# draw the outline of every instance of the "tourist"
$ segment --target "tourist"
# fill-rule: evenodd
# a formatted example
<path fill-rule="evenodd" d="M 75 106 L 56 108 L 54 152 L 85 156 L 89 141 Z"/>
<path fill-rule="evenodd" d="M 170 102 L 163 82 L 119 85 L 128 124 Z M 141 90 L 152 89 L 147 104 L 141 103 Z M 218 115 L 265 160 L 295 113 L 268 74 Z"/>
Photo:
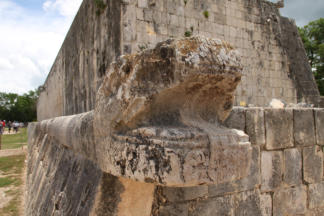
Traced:
<path fill-rule="evenodd" d="M 10 120 L 7 125 L 9 134 L 11 133 L 12 122 Z"/>
<path fill-rule="evenodd" d="M 18 131 L 18 122 L 15 121 L 13 124 L 13 129 L 16 134 Z"/>

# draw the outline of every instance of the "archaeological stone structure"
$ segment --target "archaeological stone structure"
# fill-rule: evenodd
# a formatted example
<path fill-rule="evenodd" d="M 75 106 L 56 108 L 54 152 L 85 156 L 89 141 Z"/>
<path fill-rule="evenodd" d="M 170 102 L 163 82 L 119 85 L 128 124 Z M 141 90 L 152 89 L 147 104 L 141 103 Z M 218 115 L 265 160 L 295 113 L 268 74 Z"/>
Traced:
<path fill-rule="evenodd" d="M 120 55 L 134 53 L 146 48 L 152 48 L 158 42 L 187 35 L 201 35 L 224 40 L 230 43 L 238 49 L 242 56 L 243 72 L 242 80 L 235 93 L 236 106 L 244 103 L 259 106 L 267 105 L 274 98 L 282 99 L 287 103 L 307 102 L 313 104 L 319 104 L 319 94 L 309 65 L 305 63 L 307 60 L 301 39 L 299 38 L 297 28 L 293 21 L 280 16 L 277 5 L 265 0 L 113 0 L 104 0 L 105 6 L 96 5 L 94 0 L 84 0 L 44 85 L 44 90 L 41 94 L 38 106 L 38 120 L 42 120 L 63 115 L 70 115 L 94 110 L 96 92 L 102 82 L 108 66 Z"/>
<path fill-rule="evenodd" d="M 84 0 L 57 57 L 45 83 L 38 102 L 38 122 L 28 126 L 28 154 L 25 211 L 25 216 L 89 216 L 318 216 L 324 215 L 324 109 L 318 108 L 322 103 L 296 26 L 293 21 L 281 16 L 278 8 L 285 6 L 283 0 L 276 3 L 263 0 Z M 272 108 L 267 106 L 274 97 L 288 104 L 307 103 L 307 107 L 292 105 L 282 108 Z"/>

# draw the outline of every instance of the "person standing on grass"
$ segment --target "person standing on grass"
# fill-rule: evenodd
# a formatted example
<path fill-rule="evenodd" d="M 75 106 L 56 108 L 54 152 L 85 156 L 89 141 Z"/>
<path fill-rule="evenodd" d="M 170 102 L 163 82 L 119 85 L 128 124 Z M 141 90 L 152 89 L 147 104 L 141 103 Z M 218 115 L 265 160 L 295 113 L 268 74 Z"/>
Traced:
<path fill-rule="evenodd" d="M 13 129 L 15 132 L 16 134 L 18 131 L 18 122 L 15 121 L 13 124 Z"/>
<path fill-rule="evenodd" d="M 2 122 L 2 128 L 4 134 L 5 131 L 6 121 L 4 119 Z"/>
<path fill-rule="evenodd" d="M 10 120 L 7 125 L 9 133 L 10 135 L 11 131 L 12 123 Z"/>
<path fill-rule="evenodd" d="M 0 121 L 0 136 L 3 132 L 3 127 L 2 129 L 3 124 L 1 120 Z"/>

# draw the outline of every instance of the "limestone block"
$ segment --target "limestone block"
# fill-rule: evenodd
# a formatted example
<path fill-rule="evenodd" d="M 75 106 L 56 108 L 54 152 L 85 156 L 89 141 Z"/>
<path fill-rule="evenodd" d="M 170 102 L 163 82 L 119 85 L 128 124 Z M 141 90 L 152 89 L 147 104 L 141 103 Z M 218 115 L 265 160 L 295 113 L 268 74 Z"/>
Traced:
<path fill-rule="evenodd" d="M 256 146 L 252 146 L 252 160 L 251 165 L 248 176 L 244 178 L 240 179 L 236 181 L 226 183 L 215 185 L 209 185 L 208 188 L 208 192 L 209 196 L 218 196 L 222 195 L 236 192 L 240 192 L 248 190 L 251 190 L 258 187 L 261 183 L 260 166 L 260 158 L 261 156 L 260 151 L 260 147 Z"/>
<path fill-rule="evenodd" d="M 277 216 L 296 215 L 301 215 L 306 213 L 307 207 L 307 190 L 306 186 L 299 186 L 299 187 L 284 189 L 279 190 L 274 192 L 273 199 L 273 216 Z"/>
<path fill-rule="evenodd" d="M 144 20 L 149 22 L 153 21 L 153 14 L 152 10 L 148 9 L 144 9 Z"/>
<path fill-rule="evenodd" d="M 324 145 L 324 109 L 316 109 L 315 112 L 315 116 L 316 132 L 316 140 L 318 145 Z"/>
<path fill-rule="evenodd" d="M 179 26 L 179 20 L 178 16 L 174 15 L 171 15 L 170 18 L 170 25 Z"/>
<path fill-rule="evenodd" d="M 246 109 L 241 107 L 234 107 L 232 111 L 227 119 L 225 120 L 224 125 L 229 128 L 234 128 L 240 130 L 245 131 L 245 117 Z"/>
<path fill-rule="evenodd" d="M 312 109 L 294 109 L 294 135 L 295 145 L 298 146 L 310 146 L 315 145 L 315 129 L 314 118 L 314 114 Z"/>
<path fill-rule="evenodd" d="M 322 207 L 323 208 L 313 209 L 308 211 L 305 215 L 306 216 L 323 216 L 324 214 L 324 208 Z"/>
<path fill-rule="evenodd" d="M 321 181 L 322 180 L 323 172 L 323 153 L 320 147 L 316 146 L 311 146 L 313 147 L 305 147 L 303 150 L 303 172 L 304 180 L 308 183 L 317 183 Z"/>
<path fill-rule="evenodd" d="M 122 191 L 120 195 L 120 201 L 118 204 L 118 215 L 122 216 L 125 215 L 138 216 L 149 215 L 152 211 L 152 207 L 151 203 L 153 203 L 155 187 L 153 184 L 144 183 L 133 181 L 128 179 L 120 178 L 120 181 L 122 185 Z M 103 196 L 106 196 L 105 191 L 102 191 Z"/>
<path fill-rule="evenodd" d="M 262 215 L 262 210 L 260 196 L 260 192 L 257 190 L 252 190 L 254 191 L 249 191 L 240 193 L 234 195 L 234 211 L 233 215 L 238 216 L 257 215 Z"/>
<path fill-rule="evenodd" d="M 148 0 L 138 0 L 138 7 L 141 8 L 147 8 L 148 6 Z"/>
<path fill-rule="evenodd" d="M 292 147 L 294 146 L 293 139 L 293 110 L 289 109 L 265 109 L 265 118 L 266 140 L 266 147 L 268 150 L 272 150 L 285 148 Z"/>
<path fill-rule="evenodd" d="M 136 8 L 136 17 L 138 20 L 142 20 L 143 22 L 144 18 L 144 12 L 142 8 Z"/>
<path fill-rule="evenodd" d="M 279 151 L 275 151 L 269 152 L 263 151 L 261 154 L 261 190 L 264 191 L 272 191 L 281 185 L 282 181 L 282 176 L 284 171 L 283 164 L 283 153 Z"/>
<path fill-rule="evenodd" d="M 284 151 L 284 168 L 285 166 L 284 175 L 284 180 L 285 184 L 290 185 L 298 185 L 302 183 L 302 156 L 301 152 L 297 149 L 287 149 L 285 150 Z"/>
<path fill-rule="evenodd" d="M 232 216 L 233 203 L 233 199 L 232 196 L 223 196 L 225 197 L 221 197 L 210 199 L 199 201 L 197 203 L 193 203 L 191 208 L 189 210 L 188 216 Z"/>
<path fill-rule="evenodd" d="M 272 198 L 270 194 L 268 194 L 264 193 L 266 194 L 262 194 L 260 195 L 260 199 L 261 215 L 264 216 L 272 216 Z"/>
<path fill-rule="evenodd" d="M 152 216 L 188 216 L 188 214 L 189 204 L 187 203 L 183 204 L 178 204 L 174 205 L 162 206 L 159 208 L 152 211 Z"/>
<path fill-rule="evenodd" d="M 167 200 L 169 202 L 176 202 L 187 201 L 205 197 L 208 195 L 208 186 L 197 186 L 193 187 L 160 187 L 161 193 Z"/>
<path fill-rule="evenodd" d="M 324 207 L 324 182 L 319 182 L 321 183 L 314 184 L 310 184 L 309 187 L 308 194 L 309 208 L 312 209 L 317 208 Z"/>
<path fill-rule="evenodd" d="M 265 144 L 265 136 L 264 117 L 264 110 L 261 108 L 250 108 L 246 110 L 246 133 L 249 135 L 251 144 L 254 145 L 264 146 Z"/>

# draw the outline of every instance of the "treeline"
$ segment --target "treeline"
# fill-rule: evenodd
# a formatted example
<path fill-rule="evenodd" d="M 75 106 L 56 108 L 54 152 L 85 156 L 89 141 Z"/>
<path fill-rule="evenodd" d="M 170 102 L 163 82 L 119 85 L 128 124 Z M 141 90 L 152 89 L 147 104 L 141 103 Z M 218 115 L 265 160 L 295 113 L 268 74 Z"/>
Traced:
<path fill-rule="evenodd" d="M 309 62 L 313 70 L 315 79 L 317 83 L 320 94 L 324 96 L 324 18 L 320 18 L 320 19 L 313 21 L 301 28 L 299 28 L 299 32 L 301 37 L 303 41 L 306 52 L 309 59 Z"/>
<path fill-rule="evenodd" d="M 39 95 L 39 91 L 37 90 L 35 91 L 29 91 L 29 92 L 22 95 L 14 94 L 16 93 L 8 93 L 0 92 L 0 120 L 26 122 L 36 121 L 37 119 L 36 109 L 37 101 Z"/>

